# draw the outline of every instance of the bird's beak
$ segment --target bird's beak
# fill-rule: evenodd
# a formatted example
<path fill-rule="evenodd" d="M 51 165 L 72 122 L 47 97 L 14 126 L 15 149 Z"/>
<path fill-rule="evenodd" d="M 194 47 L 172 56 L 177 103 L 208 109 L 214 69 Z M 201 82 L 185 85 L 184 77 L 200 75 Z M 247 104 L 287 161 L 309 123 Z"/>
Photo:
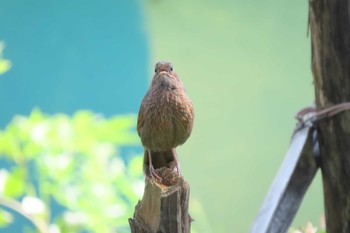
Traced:
<path fill-rule="evenodd" d="M 159 72 L 157 76 L 161 77 L 165 77 L 165 76 L 169 77 L 172 75 L 170 74 L 166 71 L 162 71 L 160 72 Z"/>

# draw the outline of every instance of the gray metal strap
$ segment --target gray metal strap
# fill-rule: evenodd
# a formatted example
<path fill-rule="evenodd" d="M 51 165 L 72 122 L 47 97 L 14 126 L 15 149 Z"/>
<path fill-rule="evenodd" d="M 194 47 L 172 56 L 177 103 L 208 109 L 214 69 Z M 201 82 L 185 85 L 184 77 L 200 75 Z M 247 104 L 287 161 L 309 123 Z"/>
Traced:
<path fill-rule="evenodd" d="M 250 231 L 250 233 L 286 233 L 300 205 L 302 200 L 318 169 L 313 153 L 312 132 L 311 126 L 304 125 L 296 130 L 291 141 L 287 154 L 271 187 L 266 198 L 263 203 Z"/>

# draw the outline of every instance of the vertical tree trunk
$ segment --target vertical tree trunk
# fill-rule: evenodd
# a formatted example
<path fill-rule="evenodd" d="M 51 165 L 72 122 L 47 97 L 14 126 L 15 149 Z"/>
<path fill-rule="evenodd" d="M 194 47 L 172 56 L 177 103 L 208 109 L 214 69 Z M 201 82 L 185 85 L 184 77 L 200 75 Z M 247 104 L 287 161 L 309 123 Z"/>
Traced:
<path fill-rule="evenodd" d="M 312 69 L 314 77 L 315 87 L 316 103 L 318 110 L 322 109 L 326 107 L 344 102 L 350 102 L 350 0 L 310 0 L 310 25 L 312 44 Z M 319 135 L 322 175 L 323 179 L 327 233 L 350 233 L 350 112 L 348 111 L 339 114 L 331 118 L 323 120 L 319 124 Z"/>

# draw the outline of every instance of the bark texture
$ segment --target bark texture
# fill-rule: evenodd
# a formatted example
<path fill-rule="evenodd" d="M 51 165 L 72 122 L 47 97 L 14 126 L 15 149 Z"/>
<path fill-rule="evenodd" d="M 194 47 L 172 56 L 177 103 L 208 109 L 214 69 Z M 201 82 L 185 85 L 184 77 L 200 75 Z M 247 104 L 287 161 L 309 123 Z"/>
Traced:
<path fill-rule="evenodd" d="M 135 208 L 134 216 L 129 221 L 132 233 L 190 233 L 191 218 L 188 213 L 189 198 L 190 188 L 187 182 L 181 177 L 177 179 L 176 183 L 170 186 L 165 186 L 167 185 L 157 183 L 154 179 L 146 178 L 146 184 L 143 198 L 138 203 Z"/>
<path fill-rule="evenodd" d="M 312 68 L 315 86 L 316 103 L 318 111 L 332 105 L 350 101 L 350 0 L 310 0 L 310 25 L 312 44 Z M 331 118 L 323 120 L 319 124 L 319 138 L 321 162 L 321 167 L 323 180 L 327 233 L 346 233 L 350 232 L 350 112 L 348 111 L 339 114 Z"/>

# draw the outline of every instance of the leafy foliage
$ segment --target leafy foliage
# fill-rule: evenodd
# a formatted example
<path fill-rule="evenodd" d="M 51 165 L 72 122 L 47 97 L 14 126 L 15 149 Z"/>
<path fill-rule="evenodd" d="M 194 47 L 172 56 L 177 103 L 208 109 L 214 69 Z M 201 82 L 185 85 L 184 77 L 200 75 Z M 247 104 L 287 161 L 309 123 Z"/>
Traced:
<path fill-rule="evenodd" d="M 2 161 L 11 164 L 5 168 L 0 168 L 0 227 L 4 227 L 16 220 L 3 206 L 21 213 L 31 221 L 40 231 L 60 233 L 81 232 L 128 232 L 127 218 L 132 216 L 133 207 L 138 200 L 143 190 L 142 169 L 142 158 L 131 153 L 124 158 L 120 156 L 120 150 L 124 147 L 136 146 L 139 142 L 135 129 L 136 115 L 115 116 L 108 119 L 89 111 L 78 111 L 72 117 L 64 114 L 48 115 L 44 114 L 36 108 L 28 117 L 22 116 L 16 116 L 7 126 L 5 130 L 0 131 L 0 157 Z M 60 204 L 62 210 L 53 216 L 52 203 Z"/>

